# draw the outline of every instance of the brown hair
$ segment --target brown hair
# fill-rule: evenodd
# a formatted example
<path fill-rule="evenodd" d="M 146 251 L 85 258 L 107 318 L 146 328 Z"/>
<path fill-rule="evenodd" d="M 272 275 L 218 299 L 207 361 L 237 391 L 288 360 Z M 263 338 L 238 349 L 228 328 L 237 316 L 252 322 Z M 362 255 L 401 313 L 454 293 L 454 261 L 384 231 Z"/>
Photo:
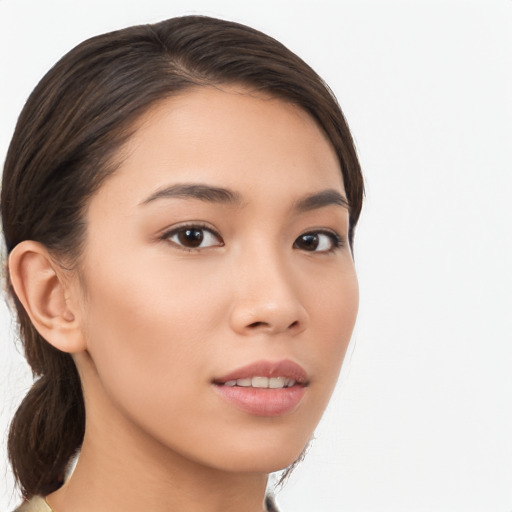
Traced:
<path fill-rule="evenodd" d="M 46 74 L 30 96 L 19 118 L 5 162 L 1 196 L 1 208 L 4 232 L 8 253 L 22 240 L 35 240 L 45 245 L 51 253 L 75 263 L 85 237 L 83 213 L 89 199 L 108 175 L 115 171 L 114 155 L 129 135 L 135 121 L 155 102 L 191 87 L 227 83 L 238 83 L 293 103 L 310 113 L 327 135 L 338 155 L 350 208 L 349 238 L 351 245 L 363 198 L 363 180 L 350 132 L 334 96 L 316 73 L 298 57 L 271 37 L 241 24 L 199 16 L 185 16 L 150 25 L 136 26 L 91 38 L 70 51 Z M 12 422 L 8 442 L 9 455 L 15 476 L 25 497 L 54 492 L 63 482 L 66 466 L 83 441 L 85 413 L 80 380 L 71 356 L 54 348 L 37 333 L 8 282 L 16 307 L 27 360 L 37 380 L 21 404 Z"/>

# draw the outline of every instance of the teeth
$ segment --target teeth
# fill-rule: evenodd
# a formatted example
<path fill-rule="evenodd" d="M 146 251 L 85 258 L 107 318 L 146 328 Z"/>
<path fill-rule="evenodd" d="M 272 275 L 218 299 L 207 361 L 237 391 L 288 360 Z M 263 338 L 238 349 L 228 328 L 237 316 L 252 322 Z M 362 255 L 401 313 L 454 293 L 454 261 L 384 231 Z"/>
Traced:
<path fill-rule="evenodd" d="M 271 377 L 271 378 L 259 376 L 254 376 L 256 377 L 233 380 L 228 381 L 224 383 L 225 386 L 232 387 L 237 386 L 242 387 L 265 388 L 276 389 L 280 389 L 294 386 L 296 382 L 294 379 L 290 379 L 283 377 Z"/>
<path fill-rule="evenodd" d="M 269 379 L 269 386 L 267 387 L 274 389 L 278 388 L 282 388 L 286 386 L 286 383 L 287 379 L 283 377 L 273 377 Z"/>
<path fill-rule="evenodd" d="M 268 388 L 269 386 L 269 378 L 265 377 L 253 377 L 252 380 L 252 387 L 257 388 Z"/>

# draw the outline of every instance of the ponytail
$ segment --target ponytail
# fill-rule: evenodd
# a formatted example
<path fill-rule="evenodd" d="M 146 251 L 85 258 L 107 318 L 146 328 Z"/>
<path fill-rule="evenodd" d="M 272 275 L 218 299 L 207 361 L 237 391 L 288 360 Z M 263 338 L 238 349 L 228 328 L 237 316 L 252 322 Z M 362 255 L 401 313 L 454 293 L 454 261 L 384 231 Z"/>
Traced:
<path fill-rule="evenodd" d="M 37 379 L 19 407 L 11 423 L 8 440 L 8 453 L 15 477 L 25 498 L 28 499 L 35 495 L 46 495 L 56 490 L 63 484 L 67 467 L 72 457 L 79 449 L 82 443 L 85 429 L 85 411 L 80 381 L 76 367 L 71 356 L 56 349 L 48 343 L 35 331 L 22 307 L 17 303 L 20 319 L 20 329 L 25 342 L 26 357 Z"/>

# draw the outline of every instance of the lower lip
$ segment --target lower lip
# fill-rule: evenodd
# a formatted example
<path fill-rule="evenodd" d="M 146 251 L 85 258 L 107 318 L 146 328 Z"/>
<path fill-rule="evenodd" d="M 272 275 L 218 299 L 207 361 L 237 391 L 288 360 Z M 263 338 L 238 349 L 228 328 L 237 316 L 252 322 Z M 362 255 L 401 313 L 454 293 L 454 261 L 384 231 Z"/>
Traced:
<path fill-rule="evenodd" d="M 305 387 L 297 385 L 287 388 L 274 389 L 232 386 L 214 385 L 216 390 L 224 400 L 245 412 L 253 415 L 269 417 L 279 416 L 293 411 L 300 403 L 305 393 Z"/>

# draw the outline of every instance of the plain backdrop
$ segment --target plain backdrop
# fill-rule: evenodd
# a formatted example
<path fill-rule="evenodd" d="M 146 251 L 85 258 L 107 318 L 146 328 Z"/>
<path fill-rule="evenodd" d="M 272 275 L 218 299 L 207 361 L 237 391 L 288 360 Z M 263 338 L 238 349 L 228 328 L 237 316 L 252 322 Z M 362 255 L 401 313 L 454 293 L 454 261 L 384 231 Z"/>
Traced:
<path fill-rule="evenodd" d="M 68 50 L 89 36 L 136 23 L 150 22 L 181 14 L 202 13 L 246 23 L 279 39 L 313 66 L 335 91 L 351 126 L 365 174 L 367 195 L 355 249 L 361 292 L 360 315 L 335 396 L 316 433 L 309 455 L 277 498 L 283 512 L 438 512 L 512 512 L 512 206 L 512 4 L 510 0 L 453 1 L 338 1 L 260 0 L 253 2 L 222 0 L 84 0 L 0 0 L 0 162 L 4 158 L 18 113 L 31 90 L 50 66 Z M 0 318 L 0 510 L 11 510 L 18 501 L 6 460 L 4 439 L 9 419 L 32 379 L 15 342 L 15 328 L 3 303 Z"/>

